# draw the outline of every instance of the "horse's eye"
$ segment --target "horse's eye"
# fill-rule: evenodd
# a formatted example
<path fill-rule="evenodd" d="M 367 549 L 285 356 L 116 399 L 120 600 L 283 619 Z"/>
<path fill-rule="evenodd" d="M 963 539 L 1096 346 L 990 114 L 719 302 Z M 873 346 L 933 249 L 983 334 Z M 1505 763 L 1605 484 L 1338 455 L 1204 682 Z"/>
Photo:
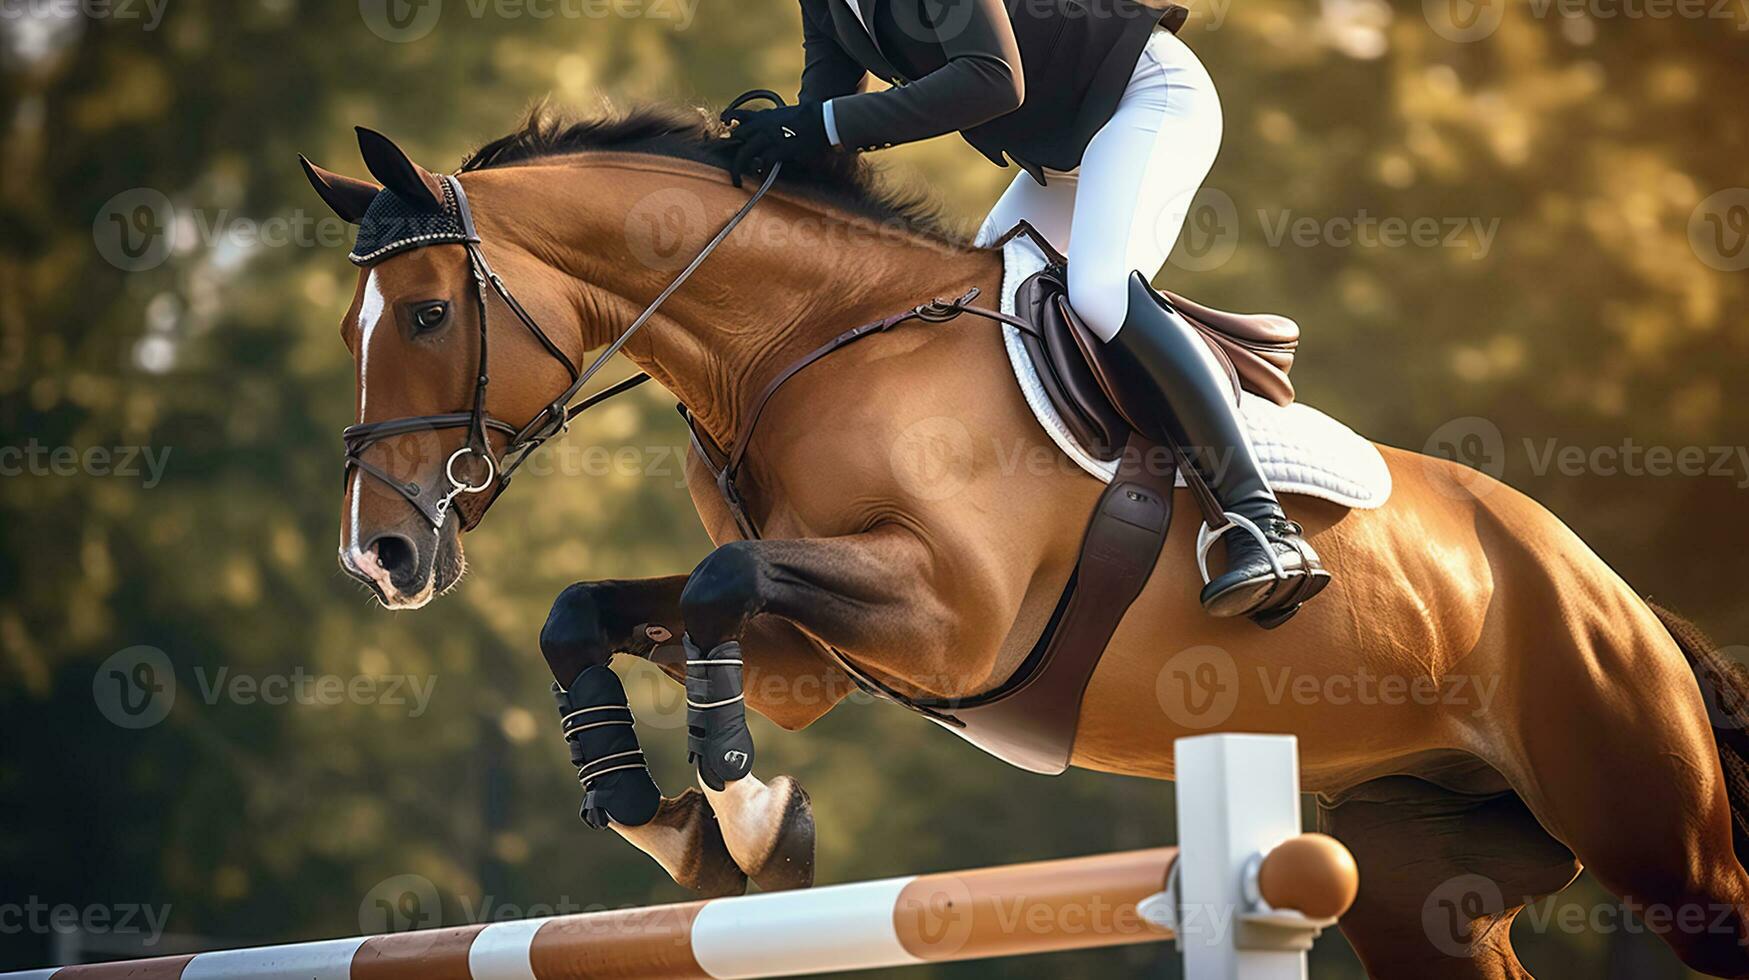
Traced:
<path fill-rule="evenodd" d="M 439 301 L 425 304 L 416 309 L 414 313 L 415 324 L 421 330 L 432 330 L 438 328 L 447 320 L 449 308 L 447 303 Z"/>

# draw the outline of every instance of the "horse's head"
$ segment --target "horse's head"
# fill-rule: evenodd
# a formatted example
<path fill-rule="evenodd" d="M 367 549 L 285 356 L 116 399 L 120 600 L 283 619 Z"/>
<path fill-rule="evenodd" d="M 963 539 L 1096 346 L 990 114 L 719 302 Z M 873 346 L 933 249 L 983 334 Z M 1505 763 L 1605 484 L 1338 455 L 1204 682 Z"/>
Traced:
<path fill-rule="evenodd" d="M 459 581 L 465 566 L 460 535 L 474 526 L 502 487 L 501 471 L 515 434 L 530 425 L 543 430 L 542 412 L 564 388 L 571 363 L 531 322 L 527 331 L 514 322 L 524 313 L 509 306 L 507 297 L 478 281 L 490 275 L 460 182 L 417 166 L 387 138 L 361 128 L 358 139 L 366 164 L 378 183 L 342 176 L 301 161 L 319 195 L 341 218 L 360 226 L 351 258 L 361 269 L 353 300 L 340 329 L 356 365 L 356 424 L 345 433 L 347 463 L 338 560 L 346 573 L 366 584 L 387 608 L 418 608 Z M 538 286 L 555 283 L 551 270 L 507 241 L 494 255 L 494 263 L 524 286 L 526 309 L 555 316 L 563 312 L 557 288 L 543 292 Z"/>

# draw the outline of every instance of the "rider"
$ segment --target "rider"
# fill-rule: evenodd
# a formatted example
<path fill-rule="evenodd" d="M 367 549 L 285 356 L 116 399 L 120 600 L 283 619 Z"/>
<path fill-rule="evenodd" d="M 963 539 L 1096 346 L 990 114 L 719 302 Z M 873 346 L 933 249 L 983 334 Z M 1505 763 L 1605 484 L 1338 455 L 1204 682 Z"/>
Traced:
<path fill-rule="evenodd" d="M 1205 610 L 1220 617 L 1282 613 L 1317 593 L 1330 578 L 1298 526 L 1288 520 L 1261 472 L 1225 373 L 1195 329 L 1147 288 L 1147 278 L 1162 266 L 1178 237 L 1190 202 L 1216 158 L 1223 118 L 1214 84 L 1198 59 L 1174 32 L 1187 15 L 1183 6 L 1151 7 L 1138 0 L 1016 0 L 1012 14 L 1002 0 L 801 0 L 805 63 L 798 106 L 726 112 L 736 140 L 735 177 L 779 161 L 817 157 L 835 149 L 865 152 L 957 132 L 999 166 L 1011 158 L 1022 168 L 983 223 L 980 245 L 1024 219 L 1067 253 L 1070 304 L 1128 375 L 1154 390 L 1167 410 L 1152 437 L 1168 436 L 1184 450 L 1227 512 L 1256 527 L 1257 536 L 1233 521 L 1224 535 L 1228 567 L 1201 591 Z M 888 90 L 864 91 L 869 72 L 892 83 Z"/>

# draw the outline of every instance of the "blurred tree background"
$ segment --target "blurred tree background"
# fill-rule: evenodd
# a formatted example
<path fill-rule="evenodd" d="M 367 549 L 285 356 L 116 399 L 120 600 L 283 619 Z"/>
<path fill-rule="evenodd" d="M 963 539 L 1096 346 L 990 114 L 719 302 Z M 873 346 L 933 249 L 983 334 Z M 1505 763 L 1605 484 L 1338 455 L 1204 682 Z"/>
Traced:
<path fill-rule="evenodd" d="M 369 929 L 385 883 L 430 882 L 425 925 L 682 898 L 657 867 L 617 838 L 583 828 L 534 637 L 553 596 L 570 581 L 687 570 L 708 548 L 676 474 L 527 475 L 468 544 L 473 573 L 458 592 L 417 614 L 385 615 L 335 569 L 341 429 L 352 413 L 352 366 L 336 331 L 355 282 L 346 245 L 295 166 L 295 153 L 359 174 L 352 124 L 385 130 L 429 166 L 448 168 L 543 96 L 590 113 L 606 99 L 718 103 L 757 85 L 793 94 L 801 60 L 795 0 L 534 0 L 167 0 L 7 5 L 0 27 L 0 411 L 6 447 L 148 447 L 162 474 L 57 476 L 53 461 L 0 478 L 0 904 L 169 907 L 168 930 L 233 943 L 325 937 Z M 1207 302 L 1293 314 L 1308 334 L 1297 373 L 1302 396 L 1387 444 L 1464 452 L 1552 507 L 1637 587 L 1694 616 L 1727 645 L 1749 637 L 1740 563 L 1745 537 L 1745 464 L 1702 477 L 1560 472 L 1528 447 L 1741 446 L 1746 427 L 1749 118 L 1742 111 L 1749 11 L 1521 0 L 1198 0 L 1185 35 L 1214 73 L 1226 103 L 1226 146 L 1166 283 Z M 1081 773 L 1050 780 L 1008 769 L 908 713 L 858 700 L 796 737 L 759 727 L 763 773 L 792 772 L 814 793 L 824 882 L 1149 845 L 1172 838 L 1170 787 Z M 1526 960 L 1547 976 L 1681 977 L 1660 944 L 1633 933 L 1521 929 Z M 926 183 L 970 225 L 1009 179 L 953 138 L 883 154 L 892 179 Z M 267 705 L 206 693 L 222 670 L 257 678 L 305 674 L 435 685 L 364 703 Z M 178 694 L 163 721 L 135 729 L 114 723 L 104 668 L 146 646 L 168 658 Z M 671 791 L 687 783 L 679 690 L 641 665 L 624 665 L 658 774 Z M 576 427 L 573 445 L 684 445 L 684 434 L 663 393 L 647 389 Z M 934 968 L 941 977 L 1135 974 L 1163 953 L 1147 948 Z M 1341 224 L 1390 218 L 1458 225 L 1455 245 L 1345 243 Z M 0 934 L 0 969 L 46 963 L 52 937 L 32 928 Z M 1314 953 L 1319 977 L 1361 975 L 1339 936 Z M 1558 901 L 1586 906 L 1607 900 L 1588 880 Z"/>

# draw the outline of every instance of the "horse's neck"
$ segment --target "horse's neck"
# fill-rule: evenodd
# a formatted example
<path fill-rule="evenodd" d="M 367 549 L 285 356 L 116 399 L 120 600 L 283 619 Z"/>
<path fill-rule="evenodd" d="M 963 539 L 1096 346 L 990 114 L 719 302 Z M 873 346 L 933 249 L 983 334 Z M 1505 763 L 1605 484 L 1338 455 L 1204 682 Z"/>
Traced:
<path fill-rule="evenodd" d="M 1000 256 L 952 246 L 774 193 L 766 197 L 624 349 L 630 359 L 676 395 L 710 436 L 727 447 L 763 386 L 801 355 L 848 328 L 879 319 L 937 297 L 955 297 L 978 285 L 991 303 L 1000 277 Z M 583 287 L 579 305 L 587 322 L 585 339 L 591 348 L 607 344 L 664 288 L 746 198 L 746 191 L 732 188 L 715 173 L 658 173 L 634 169 L 572 184 L 590 188 L 586 203 L 566 218 L 570 273 Z M 613 260 L 607 256 L 628 251 L 635 261 Z M 628 248 L 602 247 L 622 241 Z"/>
<path fill-rule="evenodd" d="M 686 339 L 676 347 L 655 346 L 644 369 L 673 376 L 669 383 L 716 441 L 727 448 L 767 384 L 806 355 L 851 328 L 872 323 L 936 298 L 955 298 L 976 285 L 993 298 L 1000 263 L 989 255 L 945 250 L 943 246 L 918 242 L 872 242 L 816 248 L 775 248 L 761 252 L 756 244 L 726 264 L 724 273 L 695 294 L 703 301 L 666 326 Z"/>

